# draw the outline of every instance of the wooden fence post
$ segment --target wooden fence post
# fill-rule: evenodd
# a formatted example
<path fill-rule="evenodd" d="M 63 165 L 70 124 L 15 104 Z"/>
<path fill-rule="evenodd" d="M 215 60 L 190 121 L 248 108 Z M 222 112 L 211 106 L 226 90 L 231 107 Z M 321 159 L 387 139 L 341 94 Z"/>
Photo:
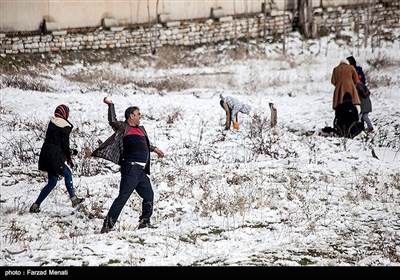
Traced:
<path fill-rule="evenodd" d="M 271 112 L 271 128 L 275 126 L 276 126 L 277 122 L 277 110 L 274 104 L 273 103 L 269 103 L 269 105 Z"/>

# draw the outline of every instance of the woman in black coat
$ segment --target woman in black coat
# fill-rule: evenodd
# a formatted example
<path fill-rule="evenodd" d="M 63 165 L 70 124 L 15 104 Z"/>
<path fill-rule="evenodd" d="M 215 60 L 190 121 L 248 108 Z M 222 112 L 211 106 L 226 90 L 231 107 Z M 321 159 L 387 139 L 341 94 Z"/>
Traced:
<path fill-rule="evenodd" d="M 54 117 L 51 118 L 47 128 L 45 140 L 40 153 L 38 165 L 39 170 L 47 172 L 48 176 L 48 183 L 41 191 L 36 201 L 32 205 L 29 210 L 29 212 L 34 213 L 40 212 L 40 206 L 43 201 L 54 188 L 58 181 L 58 176 L 63 176 L 65 181 L 65 185 L 69 194 L 73 206 L 76 206 L 81 203 L 85 199 L 76 197 L 73 186 L 72 173 L 70 169 L 74 166 L 71 159 L 71 155 L 76 155 L 78 150 L 71 150 L 69 144 L 69 137 L 72 130 L 73 126 L 68 120 L 69 114 L 69 110 L 68 106 L 62 104 L 57 107 L 54 113 Z M 69 168 L 65 163 L 66 161 L 69 164 Z"/>

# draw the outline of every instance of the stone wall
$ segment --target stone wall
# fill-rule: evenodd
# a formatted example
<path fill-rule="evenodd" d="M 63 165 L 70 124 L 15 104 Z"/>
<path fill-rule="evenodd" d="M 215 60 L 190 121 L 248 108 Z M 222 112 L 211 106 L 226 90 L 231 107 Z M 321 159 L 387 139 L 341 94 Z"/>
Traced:
<path fill-rule="evenodd" d="M 324 9 L 322 8 L 317 8 L 313 10 L 313 16 L 318 25 L 319 29 L 325 29 L 333 32 L 338 30 L 339 31 L 343 29 L 354 31 L 357 28 L 363 28 L 366 23 L 371 23 L 372 29 L 376 29 L 380 27 L 390 27 L 399 28 L 400 8 L 400 1 L 395 1 L 397 2 L 383 3 L 374 5 L 369 7 L 366 5 L 360 8 L 360 7 L 356 5 L 342 6 L 328 7 Z"/>
<path fill-rule="evenodd" d="M 120 48 L 128 48 L 137 53 L 147 53 L 162 45 L 185 46 L 214 43 L 236 39 L 245 38 L 257 39 L 280 36 L 285 32 L 291 32 L 296 26 L 297 16 L 295 12 L 275 10 L 273 9 L 262 13 L 235 16 L 215 13 L 210 19 L 183 21 L 171 21 L 167 18 L 160 18 L 160 24 L 122 26 L 113 24 L 112 20 L 108 22 L 104 21 L 102 26 L 96 28 L 61 30 L 50 25 L 42 34 L 16 34 L 0 33 L 0 54 L 5 55 L 28 53 L 41 53 L 50 52 Z M 371 23 L 371 28 L 376 31 L 385 28 L 400 28 L 400 0 L 387 3 L 376 4 L 361 10 L 353 5 L 330 7 L 325 8 L 321 7 L 313 8 L 313 19 L 317 26 L 318 33 L 322 35 L 330 32 L 353 31 L 364 28 L 366 22 Z"/>

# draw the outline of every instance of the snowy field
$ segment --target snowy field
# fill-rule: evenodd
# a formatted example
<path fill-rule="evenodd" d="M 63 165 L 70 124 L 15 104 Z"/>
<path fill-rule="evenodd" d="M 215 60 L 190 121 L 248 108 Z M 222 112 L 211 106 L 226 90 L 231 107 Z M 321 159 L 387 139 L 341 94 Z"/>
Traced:
<path fill-rule="evenodd" d="M 72 60 L 57 54 L 44 54 L 40 63 L 21 69 L 15 57 L 14 73 L 3 71 L 1 78 L 1 216 L 1 264 L 4 268 L 17 266 L 48 267 L 210 266 L 400 266 L 400 46 L 398 31 L 392 41 L 381 41 L 379 46 L 365 48 L 354 39 L 347 41 L 330 36 L 315 40 L 305 40 L 297 33 L 288 34 L 285 55 L 281 43 L 239 43 L 235 52 L 234 45 L 205 46 L 185 51 L 181 49 L 161 49 L 154 55 L 136 56 L 128 52 L 114 60 L 89 61 L 84 54 Z M 152 153 L 151 178 L 155 195 L 153 222 L 158 229 L 137 229 L 141 199 L 134 193 L 125 205 L 114 231 L 100 235 L 103 219 L 117 194 L 120 178 L 119 167 L 112 163 L 89 156 L 92 150 L 113 133 L 107 122 L 107 107 L 102 101 L 106 95 L 114 101 L 118 118 L 123 119 L 124 109 L 137 104 L 144 116 L 142 121 L 153 143 L 165 152 L 165 158 L 161 159 Z M 363 68 L 372 94 L 373 111 L 369 114 L 375 129 L 373 133 L 363 132 L 354 139 L 314 136 L 315 129 L 331 125 L 333 120 L 332 97 L 334 88 L 330 81 L 333 68 L 351 54 Z M 77 195 L 85 198 L 85 211 L 72 208 L 62 180 L 42 204 L 40 214 L 31 214 L 28 210 L 46 183 L 47 175 L 37 170 L 37 161 L 48 122 L 58 104 L 67 104 L 71 111 L 69 119 L 74 126 L 70 141 L 79 152 L 74 161 L 73 179 Z M 240 130 L 224 132 L 225 113 L 219 105 L 219 94 L 233 96 L 253 107 L 250 115 L 239 114 Z M 278 111 L 277 125 L 271 128 L 269 103 L 274 103 Z M 107 56 L 117 55 L 102 51 Z"/>

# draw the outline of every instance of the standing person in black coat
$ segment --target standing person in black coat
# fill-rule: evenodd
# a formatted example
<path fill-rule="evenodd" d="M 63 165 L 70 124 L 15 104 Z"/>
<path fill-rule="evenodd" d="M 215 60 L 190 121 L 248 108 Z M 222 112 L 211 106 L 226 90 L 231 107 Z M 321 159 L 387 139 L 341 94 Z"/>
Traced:
<path fill-rule="evenodd" d="M 357 65 L 357 63 L 354 57 L 352 56 L 350 56 L 346 58 L 349 62 L 355 69 L 356 70 L 359 82 L 363 83 L 365 86 L 366 84 L 365 74 L 361 66 Z"/>
<path fill-rule="evenodd" d="M 359 122 L 358 111 L 356 107 L 352 102 L 351 94 L 349 92 L 345 92 L 342 103 L 338 104 L 335 109 L 335 116 L 334 125 L 335 133 L 342 137 L 349 138 L 353 138 L 359 134 L 364 128 L 363 123 Z"/>
<path fill-rule="evenodd" d="M 29 212 L 34 213 L 40 212 L 40 206 L 43 201 L 54 188 L 58 181 L 59 176 L 64 176 L 65 185 L 70 197 L 73 207 L 77 206 L 85 200 L 82 198 L 78 198 L 75 194 L 72 177 L 72 171 L 69 169 L 75 167 L 71 159 L 71 155 L 75 155 L 79 152 L 76 150 L 71 150 L 69 144 L 70 142 L 69 137 L 72 130 L 73 126 L 68 120 L 69 114 L 69 107 L 62 104 L 57 107 L 54 113 L 54 117 L 51 118 L 47 128 L 45 140 L 40 153 L 38 165 L 39 170 L 47 172 L 48 176 L 48 183 L 41 191 L 38 197 L 29 210 Z M 64 163 L 68 163 L 69 167 Z"/>

